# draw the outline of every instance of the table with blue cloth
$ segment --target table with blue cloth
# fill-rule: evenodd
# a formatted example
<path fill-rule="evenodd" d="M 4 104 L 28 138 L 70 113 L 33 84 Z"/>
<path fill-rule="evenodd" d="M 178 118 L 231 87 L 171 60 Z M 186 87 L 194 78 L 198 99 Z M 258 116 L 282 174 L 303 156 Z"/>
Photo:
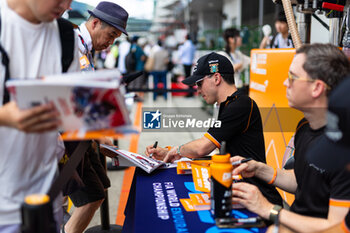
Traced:
<path fill-rule="evenodd" d="M 187 212 L 180 203 L 180 199 L 189 198 L 189 193 L 201 193 L 195 190 L 192 175 L 176 175 L 176 168 L 164 169 L 160 169 L 148 174 L 137 167 L 133 180 L 125 212 L 125 220 L 123 229 L 123 233 L 141 232 L 144 233 L 176 233 L 181 232 L 210 233 L 251 232 L 257 233 L 266 231 L 266 228 L 242 228 L 228 229 L 218 228 L 215 224 L 214 220 L 211 215 L 209 210 Z M 247 210 L 233 210 L 233 216 L 237 218 L 246 218 L 256 216 L 256 215 Z"/>

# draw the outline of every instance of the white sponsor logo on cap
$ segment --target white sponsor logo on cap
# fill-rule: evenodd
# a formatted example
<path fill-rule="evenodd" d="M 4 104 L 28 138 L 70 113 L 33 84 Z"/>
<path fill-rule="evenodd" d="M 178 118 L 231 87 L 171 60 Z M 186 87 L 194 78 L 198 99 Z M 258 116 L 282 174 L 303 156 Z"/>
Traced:
<path fill-rule="evenodd" d="M 193 72 L 197 71 L 198 62 L 197 62 L 194 67 L 193 70 Z"/>

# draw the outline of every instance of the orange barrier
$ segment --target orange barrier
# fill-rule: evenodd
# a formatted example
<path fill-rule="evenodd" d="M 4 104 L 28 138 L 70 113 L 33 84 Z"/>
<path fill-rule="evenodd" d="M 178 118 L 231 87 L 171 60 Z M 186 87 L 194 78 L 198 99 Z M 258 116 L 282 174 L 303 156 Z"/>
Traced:
<path fill-rule="evenodd" d="M 287 77 L 290 65 L 295 54 L 295 49 L 255 49 L 251 51 L 250 97 L 254 99 L 258 105 L 261 113 L 263 123 L 266 152 L 266 160 L 269 165 L 275 168 L 282 168 L 282 163 L 285 150 L 288 143 L 295 131 L 298 122 L 303 116 L 302 112 L 289 108 L 286 96 L 286 88 L 283 84 Z M 290 204 L 294 201 L 294 195 L 279 190 L 283 198 Z"/>
<path fill-rule="evenodd" d="M 124 173 L 123 183 L 120 197 L 117 215 L 116 220 L 116 224 L 122 226 L 124 222 L 125 218 L 124 212 L 127 202 L 129 193 L 135 170 L 135 167 L 131 167 L 127 169 L 126 169 Z M 134 126 L 139 127 L 141 124 L 142 104 L 143 105 L 140 101 L 137 105 L 137 109 L 135 115 L 134 122 Z M 131 138 L 129 149 L 129 151 L 136 153 L 137 153 L 138 149 L 138 145 L 139 135 L 132 135 Z"/>

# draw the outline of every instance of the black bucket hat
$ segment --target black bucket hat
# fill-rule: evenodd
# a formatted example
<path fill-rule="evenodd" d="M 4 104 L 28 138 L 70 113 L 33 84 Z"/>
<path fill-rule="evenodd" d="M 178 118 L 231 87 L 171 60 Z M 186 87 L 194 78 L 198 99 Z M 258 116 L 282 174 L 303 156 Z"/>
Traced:
<path fill-rule="evenodd" d="M 128 34 L 125 29 L 126 29 L 127 22 L 128 18 L 128 14 L 126 10 L 120 6 L 116 4 L 111 2 L 103 1 L 98 4 L 95 9 L 91 10 L 93 11 L 88 10 L 89 14 L 99 19 L 116 28 L 126 35 L 128 35 Z"/>

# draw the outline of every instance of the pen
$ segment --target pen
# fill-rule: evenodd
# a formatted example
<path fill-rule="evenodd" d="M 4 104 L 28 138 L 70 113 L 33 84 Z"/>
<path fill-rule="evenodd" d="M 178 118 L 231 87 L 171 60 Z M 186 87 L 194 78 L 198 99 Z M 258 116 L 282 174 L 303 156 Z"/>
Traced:
<path fill-rule="evenodd" d="M 262 220 L 258 217 L 250 217 L 248 218 L 219 218 L 218 220 L 219 224 L 229 224 L 246 223 L 256 223 Z"/>
<path fill-rule="evenodd" d="M 211 160 L 212 159 L 211 156 L 205 156 L 203 157 L 195 158 L 191 159 L 194 161 L 199 160 Z"/>
<path fill-rule="evenodd" d="M 153 148 L 157 148 L 158 142 L 159 141 L 155 141 L 154 146 L 153 144 Z M 148 157 L 152 158 L 153 154 L 154 153 L 150 154 L 150 156 Z"/>
<path fill-rule="evenodd" d="M 238 223 L 255 223 L 259 221 L 260 220 L 256 217 L 252 217 L 248 218 L 237 218 L 235 222 Z"/>
<path fill-rule="evenodd" d="M 240 163 L 245 163 L 250 161 L 253 159 L 251 158 L 247 158 L 245 159 L 241 159 L 243 160 L 233 162 L 232 165 L 234 166 L 242 164 Z"/>

